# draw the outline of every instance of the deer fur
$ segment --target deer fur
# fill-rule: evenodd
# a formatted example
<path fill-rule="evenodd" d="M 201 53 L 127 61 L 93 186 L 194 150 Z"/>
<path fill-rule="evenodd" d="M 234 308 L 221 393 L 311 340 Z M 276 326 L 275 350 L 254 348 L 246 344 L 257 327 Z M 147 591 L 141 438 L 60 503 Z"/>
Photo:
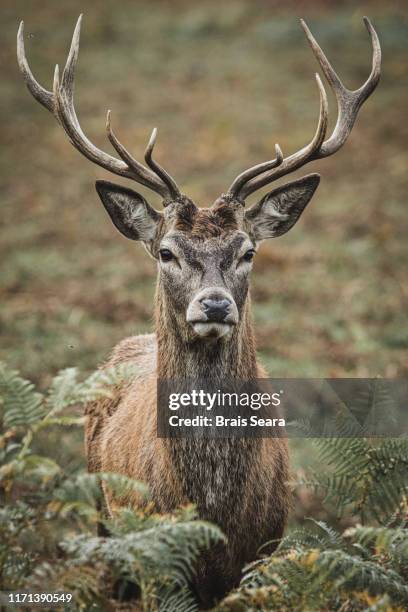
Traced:
<path fill-rule="evenodd" d="M 106 366 L 130 363 L 138 368 L 137 376 L 117 390 L 115 398 L 92 403 L 87 409 L 86 448 L 89 472 L 117 472 L 148 483 L 157 512 L 170 512 L 182 504 L 195 502 L 200 518 L 214 522 L 221 527 L 229 542 L 202 559 L 195 586 L 203 606 L 209 604 L 239 582 L 243 565 L 256 558 L 257 549 L 267 541 L 279 539 L 283 532 L 289 508 L 287 443 L 283 438 L 227 439 L 165 439 L 157 437 L 156 396 L 157 379 L 187 378 L 199 374 L 221 384 L 228 377 L 249 380 L 265 377 L 265 371 L 257 361 L 248 285 L 248 274 L 228 285 L 227 270 L 222 281 L 217 257 L 228 257 L 236 242 L 247 241 L 256 246 L 260 235 L 278 234 L 297 218 L 317 187 L 319 177 L 311 175 L 269 194 L 256 214 L 255 206 L 244 215 L 242 207 L 221 202 L 212 209 L 198 209 L 187 201 L 165 209 L 165 215 L 157 221 L 157 235 L 144 244 L 155 257 L 161 245 L 184 238 L 188 255 L 197 248 L 209 267 L 194 281 L 185 280 L 186 272 L 179 280 L 187 285 L 182 296 L 174 278 L 166 279 L 166 264 L 160 264 L 155 304 L 156 334 L 126 338 L 114 350 Z M 226 336 L 198 338 L 184 316 L 188 305 L 202 289 L 207 274 L 210 287 L 225 285 L 236 303 L 239 319 Z M 118 207 L 112 204 L 112 191 L 133 199 L 133 208 L 140 195 L 104 182 L 98 191 L 108 211 L 122 230 L 127 204 L 122 199 Z M 119 502 L 106 494 L 108 513 L 114 513 L 119 504 L 127 503 L 136 508 L 145 502 L 136 494 Z M 133 222 L 136 232 L 140 231 L 141 221 L 140 216 Z M 268 213 L 264 218 L 261 210 L 266 206 Z M 275 217 L 273 206 L 281 211 Z M 150 235 L 150 230 L 144 227 L 143 231 Z"/>

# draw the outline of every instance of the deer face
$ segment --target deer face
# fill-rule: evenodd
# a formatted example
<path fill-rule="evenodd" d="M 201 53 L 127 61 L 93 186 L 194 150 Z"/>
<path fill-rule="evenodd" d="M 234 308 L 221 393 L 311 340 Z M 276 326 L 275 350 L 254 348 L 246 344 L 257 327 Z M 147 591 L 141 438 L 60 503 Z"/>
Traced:
<path fill-rule="evenodd" d="M 168 204 L 162 214 L 152 208 L 141 195 L 131 190 L 103 181 L 97 181 L 97 191 L 114 224 L 122 234 L 131 239 L 142 241 L 149 252 L 158 262 L 160 302 L 178 333 L 187 339 L 217 340 L 231 336 L 234 328 L 240 324 L 248 294 L 249 280 L 253 260 L 259 243 L 264 239 L 280 236 L 293 226 L 311 198 L 319 182 L 319 175 L 312 174 L 270 192 L 246 212 L 241 202 L 221 197 L 211 208 L 201 209 L 185 196 Z"/>
<path fill-rule="evenodd" d="M 128 238 L 141 241 L 159 264 L 159 294 L 168 316 L 173 318 L 180 334 L 202 338 L 225 339 L 240 323 L 247 295 L 251 261 L 260 241 L 282 235 L 294 225 L 317 188 L 320 176 L 313 174 L 271 191 L 245 212 L 244 205 L 247 197 L 259 189 L 315 160 L 334 154 L 345 142 L 350 134 L 360 108 L 376 87 L 380 79 L 381 50 L 377 34 L 368 19 L 364 18 L 373 49 L 371 74 L 359 89 L 352 91 L 344 86 L 305 23 L 301 22 L 310 45 L 336 97 L 339 115 L 332 134 L 327 138 L 328 106 L 326 92 L 320 77 L 316 75 L 320 99 L 320 112 L 316 131 L 311 141 L 295 153 L 285 158 L 277 144 L 275 158 L 247 169 L 236 177 L 226 193 L 210 209 L 200 209 L 182 194 L 176 182 L 152 156 L 157 133 L 155 128 L 145 151 L 146 167 L 133 157 L 112 131 L 109 110 L 106 125 L 108 138 L 120 159 L 97 148 L 84 134 L 78 121 L 73 98 L 74 73 L 78 57 L 81 20 L 80 15 L 75 29 L 69 54 L 61 78 L 56 65 L 52 91 L 45 90 L 34 78 L 25 55 L 23 22 L 21 22 L 17 38 L 17 55 L 20 68 L 30 93 L 54 115 L 74 146 L 88 159 L 116 175 L 136 181 L 163 197 L 164 212 L 160 213 L 151 207 L 143 197 L 132 190 L 103 181 L 97 181 L 97 191 L 115 226 Z"/>
<path fill-rule="evenodd" d="M 160 244 L 159 255 L 160 285 L 165 293 L 165 299 L 180 327 L 188 326 L 189 332 L 201 338 L 216 339 L 230 335 L 234 327 L 239 323 L 248 292 L 249 275 L 256 246 L 246 233 L 238 230 L 223 232 L 216 236 L 200 239 L 176 230 L 166 234 Z M 209 218 L 207 214 L 201 213 L 203 221 Z"/>

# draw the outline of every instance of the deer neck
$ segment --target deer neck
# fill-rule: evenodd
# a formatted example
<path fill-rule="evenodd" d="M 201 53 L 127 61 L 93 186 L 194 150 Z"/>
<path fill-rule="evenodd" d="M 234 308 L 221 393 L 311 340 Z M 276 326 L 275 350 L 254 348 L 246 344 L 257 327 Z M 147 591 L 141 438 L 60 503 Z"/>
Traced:
<path fill-rule="evenodd" d="M 239 507 L 244 494 L 243 490 L 246 480 L 245 476 L 249 471 L 260 445 L 260 439 L 234 438 L 230 439 L 194 438 L 168 438 L 164 443 L 186 499 L 192 501 L 196 504 L 201 517 L 216 522 L 229 534 L 229 525 L 235 508 Z M 183 379 L 200 381 L 209 380 L 215 389 L 230 379 L 250 380 L 257 377 L 257 368 L 249 297 L 246 303 L 244 311 L 230 338 L 218 342 L 186 341 L 160 294 L 156 303 L 158 358 L 158 378 L 166 381 Z M 210 463 L 209 456 L 217 458 Z M 233 473 L 235 478 L 229 477 Z"/>
<path fill-rule="evenodd" d="M 164 295 L 158 290 L 156 301 L 156 325 L 158 352 L 158 378 L 164 379 L 197 378 L 203 378 L 222 381 L 229 377 L 249 380 L 257 377 L 257 364 L 250 301 L 248 296 L 239 324 L 235 327 L 230 337 L 215 341 L 190 340 L 179 326 L 176 315 L 172 312 L 167 303 Z"/>

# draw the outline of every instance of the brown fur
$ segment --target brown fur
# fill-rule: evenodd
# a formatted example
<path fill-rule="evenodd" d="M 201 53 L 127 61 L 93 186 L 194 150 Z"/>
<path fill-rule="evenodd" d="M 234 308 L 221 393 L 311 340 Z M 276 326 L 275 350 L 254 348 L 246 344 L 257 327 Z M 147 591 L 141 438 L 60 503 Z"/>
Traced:
<path fill-rule="evenodd" d="M 157 437 L 156 394 L 157 379 L 185 378 L 198 374 L 221 382 L 227 377 L 250 380 L 265 377 L 265 372 L 257 362 L 249 299 L 245 285 L 237 285 L 234 296 L 240 313 L 239 321 L 228 338 L 213 342 L 205 342 L 194 337 L 173 295 L 175 291 L 159 276 L 156 298 L 156 334 L 128 338 L 115 347 L 107 366 L 129 362 L 137 367 L 138 371 L 133 380 L 117 390 L 115 398 L 93 403 L 87 408 L 86 445 L 89 471 L 117 472 L 147 483 L 157 512 L 170 512 L 182 504 L 195 502 L 200 517 L 218 524 L 227 536 L 229 543 L 205 555 L 199 565 L 195 588 L 203 606 L 211 605 L 213 601 L 238 584 L 244 564 L 256 558 L 258 548 L 267 541 L 280 538 L 285 525 L 289 506 L 287 445 L 285 440 L 277 438 L 259 439 L 162 439 Z M 232 250 L 233 239 L 230 235 L 238 225 L 237 217 L 222 205 L 208 212 L 187 206 L 182 215 L 178 209 L 176 216 L 171 213 L 172 227 L 193 240 L 188 247 L 196 258 L 194 244 L 197 239 L 213 257 L 224 248 Z M 127 503 L 136 508 L 144 502 L 136 493 L 125 500 L 115 500 L 105 491 L 108 512 L 112 514 L 118 506 Z M 222 282 L 213 279 L 221 272 L 215 267 L 209 269 L 210 283 Z"/>
<path fill-rule="evenodd" d="M 238 226 L 235 214 L 230 205 L 224 203 L 212 209 L 197 209 L 195 205 L 187 206 L 178 214 L 175 229 L 188 233 L 190 237 L 204 240 L 213 237 L 219 237 L 224 233 L 233 230 L 237 230 Z"/>

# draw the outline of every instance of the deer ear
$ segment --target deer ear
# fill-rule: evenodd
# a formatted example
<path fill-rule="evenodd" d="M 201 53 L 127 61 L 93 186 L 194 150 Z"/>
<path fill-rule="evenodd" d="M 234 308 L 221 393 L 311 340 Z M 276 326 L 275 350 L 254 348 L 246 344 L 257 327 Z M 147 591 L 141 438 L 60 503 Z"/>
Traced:
<path fill-rule="evenodd" d="M 96 183 L 96 189 L 101 200 L 111 219 L 118 230 L 126 237 L 133 240 L 140 240 L 149 248 L 156 235 L 157 227 L 162 217 L 162 215 L 150 206 L 144 198 L 138 193 L 132 190 L 106 181 L 98 180 Z"/>
<path fill-rule="evenodd" d="M 250 226 L 250 230 L 254 236 L 255 240 L 259 241 L 268 238 L 278 237 L 290 230 L 292 226 L 296 223 L 306 206 L 311 199 L 320 182 L 320 176 L 317 174 L 310 174 L 300 179 L 284 185 L 266 194 L 258 203 L 253 206 L 246 212 L 245 217 Z"/>

